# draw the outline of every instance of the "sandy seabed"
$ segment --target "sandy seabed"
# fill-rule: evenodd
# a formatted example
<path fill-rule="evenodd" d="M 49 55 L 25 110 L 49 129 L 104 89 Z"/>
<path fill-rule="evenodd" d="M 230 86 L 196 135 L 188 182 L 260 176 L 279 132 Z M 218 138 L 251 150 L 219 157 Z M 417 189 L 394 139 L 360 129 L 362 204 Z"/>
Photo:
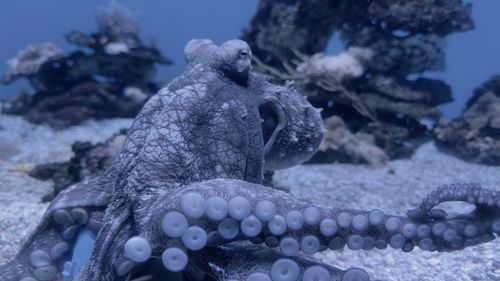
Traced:
<path fill-rule="evenodd" d="M 372 169 L 363 165 L 339 164 L 315 165 L 304 165 L 276 172 L 274 180 L 277 185 L 287 188 L 296 196 L 318 203 L 342 207 L 369 210 L 377 207 L 388 213 L 404 215 L 407 209 L 415 208 L 421 200 L 438 185 L 446 183 L 461 182 L 478 182 L 487 188 L 500 190 L 500 167 L 495 167 L 469 163 L 438 151 L 431 141 L 421 146 L 411 159 L 390 161 L 384 168 Z M 0 264 L 7 262 L 34 228 L 49 204 L 40 202 L 41 198 L 51 191 L 51 183 L 30 178 L 25 172 L 36 164 L 68 160 L 72 155 L 71 146 L 76 140 L 98 142 L 107 139 L 120 129 L 128 127 L 132 120 L 128 119 L 116 119 L 100 121 L 89 121 L 80 126 L 60 131 L 55 131 L 46 126 L 29 124 L 18 117 L 0 115 Z M 326 251 L 316 254 L 316 258 L 339 268 L 360 267 L 367 271 L 373 279 L 392 281 L 500 281 L 500 239 L 491 242 L 468 248 L 459 252 L 445 253 L 426 252 L 416 249 L 409 253 L 391 249 L 364 251 L 354 251 L 347 249 L 339 251 Z M 452 206 L 451 210 L 460 208 L 463 206 Z"/>

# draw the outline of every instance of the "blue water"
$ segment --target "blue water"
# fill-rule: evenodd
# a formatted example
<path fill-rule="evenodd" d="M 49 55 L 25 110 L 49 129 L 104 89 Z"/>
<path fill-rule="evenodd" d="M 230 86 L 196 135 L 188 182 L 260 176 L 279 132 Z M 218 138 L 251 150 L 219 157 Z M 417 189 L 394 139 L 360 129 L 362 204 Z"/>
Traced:
<path fill-rule="evenodd" d="M 158 75 L 159 80 L 168 81 L 184 70 L 183 49 L 186 42 L 193 38 L 209 38 L 218 43 L 240 36 L 242 29 L 247 26 L 258 5 L 258 0 L 223 0 L 211 1 L 192 0 L 172 1 L 152 0 L 144 1 L 122 0 L 117 2 L 132 10 L 138 16 L 141 26 L 141 38 L 155 42 L 166 56 L 174 60 L 175 65 L 162 69 Z M 83 1 L 71 0 L 18 0 L 14 1 L 2 0 L 0 4 L 0 73 L 4 73 L 6 60 L 16 54 L 18 50 L 33 42 L 53 42 L 65 50 L 74 48 L 65 42 L 63 35 L 70 30 L 76 30 L 87 32 L 95 30 L 94 16 L 97 8 L 106 6 L 110 1 L 88 0 Z M 426 77 L 442 79 L 452 87 L 455 102 L 442 106 L 445 117 L 452 117 L 459 114 L 473 90 L 492 75 L 500 73 L 500 38 L 499 34 L 500 22 L 500 1 L 488 0 L 473 1 L 473 16 L 476 26 L 475 30 L 463 33 L 454 33 L 448 37 L 448 46 L 446 50 L 446 72 L 424 73 Z M 0 96 L 11 96 L 20 90 L 29 88 L 25 82 L 20 81 L 8 86 L 0 86 Z M 333 39 L 326 52 L 333 53 L 342 49 L 341 43 Z"/>

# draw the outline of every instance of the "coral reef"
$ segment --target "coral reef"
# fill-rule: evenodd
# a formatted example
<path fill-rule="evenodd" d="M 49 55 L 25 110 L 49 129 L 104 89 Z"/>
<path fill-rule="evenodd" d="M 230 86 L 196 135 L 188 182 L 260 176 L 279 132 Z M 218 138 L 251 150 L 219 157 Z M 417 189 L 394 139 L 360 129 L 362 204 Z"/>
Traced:
<path fill-rule="evenodd" d="M 342 270 L 321 263 L 307 256 L 326 249 L 337 250 L 346 247 L 355 250 L 391 247 L 409 252 L 416 246 L 429 251 L 450 251 L 492 240 L 500 231 L 500 196 L 498 192 L 485 189 L 476 184 L 454 184 L 442 186 L 433 192 L 406 216 L 387 215 L 380 210 L 365 211 L 323 206 L 298 200 L 289 194 L 262 185 L 264 170 L 275 170 L 293 166 L 309 159 L 321 141 L 324 128 L 319 112 L 292 88 L 274 85 L 261 76 L 250 71 L 251 49 L 241 40 L 231 40 L 217 47 L 210 40 L 193 40 L 186 46 L 187 70 L 148 101 L 133 123 L 122 150 L 111 167 L 99 177 L 76 184 L 60 193 L 53 201 L 38 227 L 14 259 L 0 269 L 5 281 L 61 280 L 63 265 L 81 228 L 98 233 L 90 257 L 75 280 L 124 280 L 137 273 L 155 257 L 160 256 L 164 267 L 172 272 L 184 272 L 186 280 L 232 280 L 293 281 L 300 277 L 305 281 L 322 280 L 365 281 L 370 279 L 366 272 L 358 268 Z M 476 206 L 475 212 L 454 218 L 435 206 L 447 201 L 464 201 Z"/>
<path fill-rule="evenodd" d="M 377 145 L 392 159 L 411 155 L 415 148 L 432 135 L 430 128 L 423 123 L 436 123 L 440 115 L 437 105 L 452 101 L 450 89 L 445 82 L 421 77 L 415 80 L 414 76 L 430 70 L 444 70 L 445 37 L 451 33 L 472 30 L 471 5 L 458 0 L 436 1 L 432 0 L 418 1 L 389 1 L 385 0 L 365 1 L 324 0 L 312 1 L 261 0 L 258 10 L 242 38 L 247 41 L 254 51 L 257 63 L 256 70 L 268 74 L 278 81 L 293 80 L 299 92 L 307 97 L 313 105 L 324 109 L 323 118 L 338 114 L 353 132 L 373 133 Z M 331 37 L 338 32 L 347 50 L 335 56 L 322 56 Z M 318 71 L 318 67 L 306 67 L 319 64 L 321 75 L 316 71 L 302 71 L 310 69 Z M 351 71 L 350 75 L 342 75 L 346 71 Z M 402 145 L 404 149 L 393 149 Z M 359 51 L 354 55 L 352 49 Z M 392 129 L 384 131 L 385 126 Z"/>
<path fill-rule="evenodd" d="M 439 143 L 442 147 L 452 151 L 456 155 L 469 161 L 494 165 L 500 165 L 500 76 L 496 75 L 492 77 L 479 88 L 475 90 L 474 94 L 468 102 L 462 116 L 448 122 L 441 122 L 434 130 L 435 136 Z"/>
<path fill-rule="evenodd" d="M 54 127 L 65 127 L 76 124 L 91 118 L 99 119 L 113 117 L 134 117 L 148 98 L 161 87 L 152 80 L 155 70 L 155 64 L 171 64 L 169 60 L 163 57 L 156 47 L 143 45 L 138 36 L 138 23 L 128 11 L 115 4 L 100 11 L 97 18 L 99 31 L 89 34 L 73 31 L 65 35 L 68 42 L 81 48 L 69 53 L 64 53 L 52 44 L 35 44 L 29 46 L 8 62 L 8 67 L 3 80 L 6 84 L 20 78 L 28 78 L 35 92 L 31 94 L 23 94 L 15 97 L 4 104 L 2 109 L 4 113 L 22 115 L 29 121 L 37 123 L 46 123 Z"/>

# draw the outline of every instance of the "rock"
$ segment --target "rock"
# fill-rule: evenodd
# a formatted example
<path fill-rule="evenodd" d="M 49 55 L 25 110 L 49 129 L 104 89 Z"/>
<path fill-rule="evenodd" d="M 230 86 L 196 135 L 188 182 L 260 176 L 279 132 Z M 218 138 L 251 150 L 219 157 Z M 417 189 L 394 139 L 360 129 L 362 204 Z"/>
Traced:
<path fill-rule="evenodd" d="M 319 151 L 315 155 L 309 162 L 315 163 L 319 162 L 363 163 L 367 163 L 372 167 L 381 167 L 390 159 L 384 151 L 375 144 L 375 139 L 372 135 L 361 133 L 352 133 L 347 127 L 344 121 L 339 116 L 333 116 L 325 119 L 325 129 L 327 130 L 319 147 Z"/>
<path fill-rule="evenodd" d="M 62 56 L 63 52 L 55 45 L 51 43 L 39 43 L 27 46 L 25 49 L 19 51 L 16 57 L 12 58 L 7 61 L 7 69 L 3 76 L 3 82 L 7 84 L 21 77 L 27 77 L 33 85 L 37 85 L 36 74 L 44 63 L 52 59 Z"/>
<path fill-rule="evenodd" d="M 470 3 L 465 4 L 459 0 L 444 1 L 398 0 L 376 0 L 371 2 L 368 11 L 369 15 L 385 22 L 384 28 L 390 30 L 402 29 L 411 31 L 432 33 L 433 32 L 440 34 L 456 31 L 465 31 L 473 28 L 473 23 L 471 18 L 472 6 Z"/>
<path fill-rule="evenodd" d="M 461 116 L 448 122 L 442 122 L 435 128 L 434 133 L 437 140 L 441 147 L 451 151 L 456 155 L 466 160 L 481 163 L 492 165 L 500 165 L 500 75 L 496 75 L 492 77 L 479 88 L 475 90 L 473 97 L 467 103 L 466 108 Z"/>
<path fill-rule="evenodd" d="M 65 36 L 68 42 L 81 48 L 66 54 L 52 44 L 37 44 L 31 45 L 9 61 L 9 68 L 4 76 L 4 83 L 8 84 L 18 78 L 28 78 L 35 92 L 31 94 L 24 93 L 5 102 L 2 106 L 3 113 L 25 116 L 27 120 L 37 123 L 45 123 L 57 129 L 77 124 L 89 119 L 100 119 L 114 117 L 134 117 L 149 97 L 158 91 L 161 86 L 153 81 L 156 64 L 171 64 L 171 61 L 164 57 L 156 47 L 143 44 L 139 38 L 137 20 L 126 10 L 113 3 L 110 8 L 101 10 L 97 16 L 99 31 L 88 34 L 75 31 L 70 32 Z"/>
<path fill-rule="evenodd" d="M 129 119 L 116 119 L 84 122 L 80 125 L 57 131 L 46 125 L 37 125 L 27 122 L 18 116 L 0 115 L 0 148 L 4 142 L 11 148 L 15 147 L 15 150 L 8 151 L 9 157 L 4 158 L 0 157 L 0 238 L 0 264 L 7 262 L 15 253 L 21 244 L 34 229 L 42 216 L 48 204 L 40 201 L 45 197 L 53 192 L 52 182 L 39 180 L 27 175 L 23 166 L 27 167 L 33 164 L 42 164 L 48 161 L 61 162 L 68 162 L 72 155 L 71 145 L 77 141 L 96 143 L 103 142 L 122 128 L 128 128 L 133 120 Z"/>
<path fill-rule="evenodd" d="M 259 7 L 250 25 L 245 31 L 243 37 L 251 47 L 257 62 L 255 69 L 271 76 L 278 81 L 293 80 L 298 91 L 309 99 L 314 106 L 324 108 L 323 119 L 338 114 L 354 133 L 375 131 L 376 142 L 391 159 L 410 156 L 415 148 L 431 135 L 430 129 L 442 114 L 437 106 L 452 101 L 451 89 L 445 82 L 422 77 L 415 80 L 409 75 L 422 74 L 428 70 L 444 70 L 445 44 L 446 36 L 452 33 L 472 30 L 471 5 L 459 0 L 441 1 L 393 0 L 359 1 L 333 1 L 327 0 L 309 1 L 261 0 Z M 346 50 L 332 57 L 323 55 L 331 36 L 339 32 Z M 364 50 L 356 53 L 351 50 Z"/>
<path fill-rule="evenodd" d="M 95 144 L 88 142 L 82 142 L 78 141 L 73 144 L 71 148 L 75 155 L 68 161 L 36 165 L 28 174 L 32 177 L 42 180 L 52 180 L 54 184 L 54 192 L 44 197 L 42 201 L 50 201 L 56 195 L 65 188 L 73 184 L 99 175 L 111 165 L 115 157 L 120 151 L 126 138 L 127 129 L 122 129 L 106 141 Z"/>

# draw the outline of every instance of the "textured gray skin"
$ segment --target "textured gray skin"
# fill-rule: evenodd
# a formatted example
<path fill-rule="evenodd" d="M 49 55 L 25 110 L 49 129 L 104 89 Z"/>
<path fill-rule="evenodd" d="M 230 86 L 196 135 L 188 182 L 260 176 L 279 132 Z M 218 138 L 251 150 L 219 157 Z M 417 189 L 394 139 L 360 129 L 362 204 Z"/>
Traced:
<path fill-rule="evenodd" d="M 124 246 L 131 237 L 141 236 L 152 246 L 152 256 L 161 256 L 164 250 L 176 247 L 188 255 L 189 263 L 184 271 L 189 280 L 203 280 L 205 274 L 217 280 L 246 280 L 253 272 L 271 276 L 272 268 L 284 255 L 274 248 L 281 238 L 290 237 L 300 242 L 305 235 L 312 235 L 321 243 L 319 250 L 325 250 L 331 241 L 346 243 L 352 248 L 359 247 L 359 237 L 365 239 L 360 248 L 371 249 L 370 240 L 409 251 L 423 240 L 432 242 L 428 250 L 454 250 L 493 239 L 500 230 L 500 195 L 473 185 L 462 184 L 441 187 L 424 200 L 418 209 L 409 212 L 409 217 L 384 216 L 381 225 L 363 225 L 370 217 L 369 212 L 322 206 L 316 206 L 322 220 L 331 219 L 339 224 L 338 231 L 333 235 L 325 235 L 318 224 L 306 225 L 293 230 L 289 227 L 281 234 L 273 234 L 264 220 L 262 231 L 255 237 L 251 238 L 242 233 L 230 241 L 221 238 L 217 231 L 218 222 L 204 215 L 198 218 L 188 218 L 188 226 L 199 226 L 209 235 L 208 244 L 198 250 L 188 250 L 186 244 L 178 238 L 169 238 L 161 229 L 162 218 L 169 212 L 177 211 L 187 216 L 180 203 L 189 194 L 196 193 L 206 199 L 217 195 L 227 202 L 238 195 L 248 200 L 251 212 L 256 214 L 256 205 L 264 200 L 274 203 L 277 214 L 285 217 L 293 211 L 301 212 L 314 204 L 298 200 L 286 193 L 261 185 L 264 170 L 280 169 L 296 165 L 308 159 L 314 153 L 322 137 L 323 127 L 319 113 L 302 97 L 289 87 L 273 86 L 264 78 L 250 71 L 251 51 L 244 41 L 232 40 L 216 47 L 210 40 L 191 40 L 186 47 L 187 70 L 149 100 L 134 122 L 122 151 L 111 168 L 100 178 L 70 187 L 55 198 L 38 227 L 13 260 L 0 268 L 0 275 L 7 281 L 29 280 L 34 275 L 42 276 L 39 280 L 62 280 L 61 274 L 45 277 L 39 273 L 43 258 L 35 258 L 35 264 L 29 259 L 33 252 L 40 250 L 50 253 L 56 243 L 66 240 L 71 245 L 74 241 L 72 230 L 84 225 L 99 232 L 91 258 L 78 277 L 79 281 L 102 281 L 125 280 L 129 271 L 140 265 L 124 256 Z M 476 211 L 464 217 L 447 218 L 445 213 L 434 208 L 438 203 L 451 200 L 467 201 L 477 206 Z M 411 233 L 411 229 L 421 225 L 432 229 L 439 222 L 450 241 L 445 240 L 443 234 L 426 234 L 421 237 Z M 349 280 L 355 270 L 344 271 L 325 265 L 320 266 L 330 273 L 330 280 Z M 286 257 L 288 261 L 294 261 L 302 274 L 312 265 L 321 265 L 315 261 L 304 258 L 300 257 Z M 41 269 L 55 266 L 60 273 L 63 263 L 70 258 L 67 252 L 59 257 L 53 258 Z M 75 208 L 84 208 L 90 220 L 68 219 L 65 211 L 75 212 Z M 250 246 L 247 240 L 259 244 L 265 243 L 259 246 Z M 467 226 L 471 236 L 465 237 L 464 231 Z M 368 280 L 367 274 L 363 273 L 359 280 Z"/>

